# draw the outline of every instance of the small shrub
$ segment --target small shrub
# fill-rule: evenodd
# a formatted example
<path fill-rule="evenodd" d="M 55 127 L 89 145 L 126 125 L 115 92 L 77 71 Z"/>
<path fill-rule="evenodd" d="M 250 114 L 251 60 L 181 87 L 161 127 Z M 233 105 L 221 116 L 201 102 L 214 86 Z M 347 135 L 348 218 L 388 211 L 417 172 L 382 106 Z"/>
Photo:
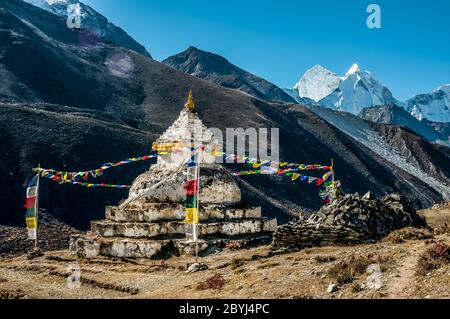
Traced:
<path fill-rule="evenodd" d="M 222 275 L 218 274 L 217 274 L 203 282 L 199 283 L 197 287 L 197 290 L 220 289 L 224 286 L 225 282 L 225 280 Z"/>
<path fill-rule="evenodd" d="M 326 263 L 331 262 L 336 260 L 336 257 L 332 256 L 320 255 L 314 257 L 314 260 L 319 263 Z"/>
<path fill-rule="evenodd" d="M 331 278 L 335 279 L 338 284 L 340 285 L 344 285 L 353 282 L 354 278 L 346 268 L 343 268 L 341 264 L 336 264 L 328 270 L 328 274 Z"/>
<path fill-rule="evenodd" d="M 417 275 L 425 275 L 430 271 L 438 269 L 444 265 L 450 263 L 450 246 L 443 242 L 437 242 L 428 248 L 425 252 L 420 255 L 417 266 Z"/>
<path fill-rule="evenodd" d="M 238 241 L 231 241 L 226 245 L 226 249 L 227 248 L 231 250 L 237 250 L 241 248 L 241 243 Z"/>
<path fill-rule="evenodd" d="M 371 264 L 373 263 L 372 260 L 366 257 L 360 256 L 350 256 L 352 257 L 345 258 L 339 262 L 341 268 L 345 269 L 353 276 L 366 272 L 367 267 Z"/>
<path fill-rule="evenodd" d="M 391 232 L 388 236 L 384 238 L 384 242 L 385 241 L 398 244 L 399 243 L 403 243 L 408 240 L 421 240 L 430 239 L 434 237 L 432 233 L 429 231 L 425 229 L 416 228 L 412 227 L 407 227 L 402 229 L 401 229 Z"/>
<path fill-rule="evenodd" d="M 336 280 L 338 284 L 345 284 L 352 283 L 358 275 L 366 273 L 368 266 L 372 264 L 380 264 L 381 269 L 385 268 L 391 261 L 390 257 L 380 255 L 375 253 L 374 255 L 373 253 L 366 256 L 351 256 L 343 259 L 333 266 L 328 270 L 328 275 Z"/>
<path fill-rule="evenodd" d="M 366 272 L 367 268 L 372 262 L 371 260 L 365 257 L 355 257 L 349 265 L 350 270 L 352 275 L 354 275 L 361 274 Z"/>

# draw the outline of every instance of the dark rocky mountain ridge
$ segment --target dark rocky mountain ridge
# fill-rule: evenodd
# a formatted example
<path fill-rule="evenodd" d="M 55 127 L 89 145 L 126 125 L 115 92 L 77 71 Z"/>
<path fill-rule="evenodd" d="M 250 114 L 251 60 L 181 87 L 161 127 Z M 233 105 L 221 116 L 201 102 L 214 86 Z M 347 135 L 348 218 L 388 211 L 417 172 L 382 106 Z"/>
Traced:
<path fill-rule="evenodd" d="M 191 46 L 187 50 L 166 59 L 162 62 L 178 70 L 203 79 L 216 84 L 229 88 L 237 89 L 264 100 L 291 103 L 296 103 L 295 99 L 273 84 L 238 67 L 232 64 L 226 59 L 219 55 L 201 50 Z"/>

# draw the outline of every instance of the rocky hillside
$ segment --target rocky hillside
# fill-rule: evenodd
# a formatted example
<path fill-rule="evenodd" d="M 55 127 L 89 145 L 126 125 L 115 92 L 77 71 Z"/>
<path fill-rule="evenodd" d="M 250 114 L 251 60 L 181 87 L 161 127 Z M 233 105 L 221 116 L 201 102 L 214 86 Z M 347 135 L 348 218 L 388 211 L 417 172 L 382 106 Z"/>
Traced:
<path fill-rule="evenodd" d="M 81 34 L 82 40 L 86 41 L 86 45 L 93 44 L 92 41 L 96 41 L 105 40 L 134 51 L 149 57 L 151 56 L 144 46 L 136 41 L 121 28 L 108 21 L 108 19 L 96 11 L 91 7 L 77 0 L 23 0 L 29 3 L 63 18 L 65 20 L 70 14 L 74 14 L 75 10 L 79 10 L 80 21 L 80 25 L 83 31 Z"/>
<path fill-rule="evenodd" d="M 186 50 L 163 61 L 166 64 L 178 70 L 203 79 L 227 88 L 237 89 L 264 100 L 291 103 L 296 103 L 295 99 L 273 84 L 238 67 L 232 64 L 222 56 L 208 52 L 203 51 L 191 46 Z"/>
<path fill-rule="evenodd" d="M 401 168 L 428 185 L 444 197 L 450 196 L 450 192 L 448 174 L 448 165 L 443 164 L 448 156 L 449 148 L 437 144 L 431 143 L 407 128 L 400 126 L 369 122 L 364 120 L 357 116 L 349 113 L 336 111 L 320 107 L 310 107 L 313 112 L 337 128 L 342 132 L 350 136 L 388 162 L 394 167 Z M 422 158 L 418 162 L 415 153 L 421 153 L 417 157 Z M 422 197 L 423 193 L 416 193 L 417 198 Z M 395 131 L 399 134 L 387 134 L 391 131 Z M 434 163 L 440 163 L 436 168 Z M 422 154 L 427 154 L 427 157 L 423 157 Z"/>
<path fill-rule="evenodd" d="M 152 142 L 178 117 L 189 90 L 193 89 L 200 117 L 207 126 L 221 129 L 233 127 L 252 128 L 280 128 L 280 154 L 283 161 L 326 164 L 335 159 L 337 178 L 342 180 L 345 192 L 372 192 L 377 196 L 398 191 L 412 201 L 416 207 L 429 206 L 445 197 L 439 186 L 428 182 L 408 168 L 391 161 L 375 150 L 372 144 L 365 144 L 305 107 L 266 102 L 234 89 L 228 89 L 179 71 L 142 55 L 107 42 L 100 41 L 94 46 L 85 46 L 80 40 L 80 30 L 68 29 L 58 16 L 14 0 L 0 0 L 0 168 L 0 198 L 4 204 L 0 219 L 4 223 L 23 223 L 23 206 L 26 182 L 32 175 L 31 168 L 40 163 L 43 167 L 65 170 L 81 170 L 97 168 L 106 161 L 118 161 L 129 157 L 148 154 Z M 318 209 L 323 203 L 319 196 L 317 187 L 306 183 L 294 182 L 282 176 L 247 176 L 239 180 L 245 202 L 263 207 L 263 215 L 278 218 L 280 223 L 287 221 L 299 212 Z M 105 204 L 113 205 L 127 196 L 126 192 L 98 189 L 82 189 L 70 185 L 62 186 L 49 181 L 43 184 L 42 207 L 74 227 L 87 228 L 90 220 L 102 218 Z M 148 162 L 108 172 L 100 181 L 127 184 L 149 166 Z M 428 155 L 428 144 L 424 143 L 424 157 L 445 156 L 439 148 L 434 149 L 432 155 Z M 241 170 L 242 166 L 235 166 L 228 169 Z M 424 140 L 417 136 L 417 144 Z"/>
<path fill-rule="evenodd" d="M 403 108 L 393 105 L 387 106 L 380 106 L 364 108 L 359 115 L 362 118 L 371 122 L 396 125 L 407 127 L 432 142 L 435 142 L 450 146 L 450 131 L 440 130 L 438 126 L 436 128 L 435 125 L 442 125 L 446 123 L 435 123 L 425 120 L 419 120 L 410 114 Z"/>
<path fill-rule="evenodd" d="M 446 123 L 442 122 L 434 122 L 423 119 L 422 122 L 432 127 L 441 134 L 446 137 L 446 136 L 450 136 L 450 122 Z"/>
<path fill-rule="evenodd" d="M 46 212 L 42 210 L 39 214 L 39 218 L 40 222 L 38 242 L 40 248 L 45 251 L 51 251 L 68 249 L 70 236 L 79 233 L 77 230 L 62 223 Z M 27 254 L 33 250 L 34 246 L 34 241 L 28 239 L 27 229 L 20 227 L 10 227 L 0 225 L 0 258 L 5 258 Z"/>
<path fill-rule="evenodd" d="M 433 177 L 445 185 L 450 185 L 448 184 L 450 177 L 450 148 L 442 145 L 428 142 L 414 132 L 401 126 L 391 125 L 387 125 L 376 123 L 370 123 L 383 137 L 386 141 L 390 141 L 391 145 L 401 157 L 405 159 L 415 167 L 419 168 L 428 175 Z"/>
<path fill-rule="evenodd" d="M 132 128 L 116 118 L 103 112 L 46 104 L 0 104 L 0 142 L 1 146 L 0 163 L 0 175 L 3 182 L 0 187 L 0 195 L 4 202 L 4 209 L 0 216 L 0 221 L 19 225 L 23 223 L 23 209 L 26 180 L 32 176 L 31 169 L 40 163 L 45 167 L 56 167 L 60 169 L 79 170 L 96 168 L 107 160 L 118 161 L 133 156 L 140 156 L 149 152 L 151 148 L 149 142 L 156 137 L 151 133 Z M 105 204 L 117 202 L 127 196 L 127 192 L 122 190 L 92 189 L 79 188 L 72 185 L 62 185 L 43 179 L 41 190 L 40 204 L 55 216 L 77 227 L 87 227 L 89 219 L 102 218 Z M 130 184 L 136 176 L 146 170 L 149 164 L 135 164 L 108 174 L 104 180 L 113 184 Z"/>

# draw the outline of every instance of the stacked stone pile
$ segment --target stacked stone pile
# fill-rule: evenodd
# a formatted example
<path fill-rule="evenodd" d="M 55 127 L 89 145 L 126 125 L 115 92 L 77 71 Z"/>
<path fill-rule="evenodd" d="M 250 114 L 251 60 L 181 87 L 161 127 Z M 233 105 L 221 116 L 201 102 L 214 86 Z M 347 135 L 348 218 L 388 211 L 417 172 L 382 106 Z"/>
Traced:
<path fill-rule="evenodd" d="M 427 227 L 426 223 L 407 202 L 402 196 L 395 194 L 390 194 L 378 200 L 370 192 L 361 197 L 357 194 L 349 194 L 336 200 L 332 204 L 323 207 L 307 219 L 295 221 L 278 227 L 273 237 L 272 247 L 276 249 L 291 248 L 299 249 L 307 247 L 370 242 L 381 239 L 394 230 L 406 227 Z"/>
<path fill-rule="evenodd" d="M 66 249 L 69 244 L 70 236 L 80 233 L 75 229 L 59 221 L 46 211 L 40 208 L 39 217 L 38 242 L 41 249 L 45 251 L 50 251 Z M 34 241 L 28 239 L 28 236 L 26 228 L 13 227 L 0 225 L 0 258 L 5 257 L 14 257 L 28 253 L 34 249 Z"/>

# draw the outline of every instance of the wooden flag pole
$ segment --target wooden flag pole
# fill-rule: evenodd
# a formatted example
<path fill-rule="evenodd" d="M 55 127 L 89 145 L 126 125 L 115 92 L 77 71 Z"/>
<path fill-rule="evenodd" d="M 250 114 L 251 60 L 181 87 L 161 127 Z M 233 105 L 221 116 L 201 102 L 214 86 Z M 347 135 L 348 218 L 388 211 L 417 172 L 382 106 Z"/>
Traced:
<path fill-rule="evenodd" d="M 197 182 L 196 188 L 197 186 L 197 219 L 200 212 L 199 202 L 200 188 L 200 155 L 198 152 L 197 163 L 197 170 L 196 174 Z M 195 262 L 198 263 L 198 224 L 195 220 L 195 218 L 194 217 L 195 225 L 194 224 L 195 232 L 196 235 L 195 238 L 196 259 Z"/>
<path fill-rule="evenodd" d="M 335 179 L 334 168 L 334 159 L 331 159 L 332 176 L 332 180 L 334 186 Z"/>
<path fill-rule="evenodd" d="M 39 206 L 39 198 L 40 180 L 40 171 L 38 171 L 37 179 L 36 192 L 35 212 L 36 216 L 36 224 L 35 226 L 36 228 L 35 233 L 36 231 L 35 240 L 35 250 L 39 249 L 38 248 L 38 224 Z M 39 163 L 38 168 L 40 168 L 40 164 Z"/>
<path fill-rule="evenodd" d="M 333 202 L 338 196 L 338 190 L 335 181 L 335 175 L 334 164 L 334 160 L 332 157 L 331 161 L 332 173 L 332 177 L 333 193 Z"/>

